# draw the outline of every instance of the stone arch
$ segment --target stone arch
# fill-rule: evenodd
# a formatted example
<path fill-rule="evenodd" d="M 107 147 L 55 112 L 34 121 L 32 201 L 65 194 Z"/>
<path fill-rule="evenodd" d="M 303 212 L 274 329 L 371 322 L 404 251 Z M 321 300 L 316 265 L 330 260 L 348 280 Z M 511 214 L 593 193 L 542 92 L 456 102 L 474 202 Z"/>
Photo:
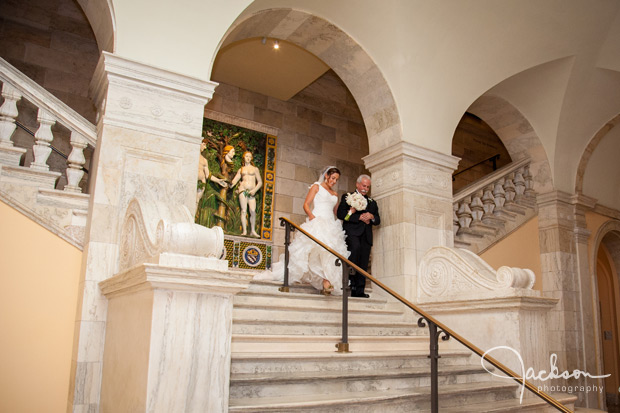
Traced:
<path fill-rule="evenodd" d="M 591 250 L 589 258 L 589 263 L 591 278 L 591 287 L 593 303 L 598 307 L 599 299 L 599 292 L 597 268 L 597 260 L 601 245 L 605 245 L 608 252 L 610 260 L 616 269 L 620 269 L 620 221 L 616 220 L 609 220 L 600 227 L 593 238 L 594 246 Z M 603 374 L 603 333 L 600 329 L 600 315 L 598 311 L 593 311 L 594 340 L 598 349 L 598 353 L 596 362 L 599 374 Z M 620 284 L 620 279 L 616 279 L 616 283 Z"/>
<path fill-rule="evenodd" d="M 584 151 L 579 162 L 576 174 L 575 187 L 575 193 L 581 193 L 583 190 L 584 177 L 590 158 L 601 141 L 616 125 L 620 123 L 620 114 L 618 114 L 603 126 L 599 130 L 592 138 L 589 142 Z"/>
<path fill-rule="evenodd" d="M 270 9 L 261 11 L 246 18 L 235 22 L 224 36 L 218 50 L 234 42 L 255 37 L 267 37 L 287 41 L 305 49 L 324 61 L 343 81 L 355 99 L 363 117 L 368 137 L 370 154 L 402 141 L 402 128 L 395 100 L 385 78 L 373 60 L 355 40 L 335 25 L 321 18 L 305 12 L 289 9 Z"/>
<path fill-rule="evenodd" d="M 113 8 L 111 0 L 76 0 L 82 9 L 92 29 L 96 39 L 99 50 L 99 52 L 105 51 L 114 53 L 115 37 L 116 28 Z"/>
<path fill-rule="evenodd" d="M 482 95 L 466 110 L 477 116 L 486 122 L 496 133 L 508 151 L 513 161 L 529 157 L 531 161 L 530 170 L 533 176 L 535 190 L 539 193 L 547 192 L 553 189 L 551 169 L 545 150 L 540 139 L 530 123 L 520 111 L 510 103 L 501 97 L 493 95 Z"/>

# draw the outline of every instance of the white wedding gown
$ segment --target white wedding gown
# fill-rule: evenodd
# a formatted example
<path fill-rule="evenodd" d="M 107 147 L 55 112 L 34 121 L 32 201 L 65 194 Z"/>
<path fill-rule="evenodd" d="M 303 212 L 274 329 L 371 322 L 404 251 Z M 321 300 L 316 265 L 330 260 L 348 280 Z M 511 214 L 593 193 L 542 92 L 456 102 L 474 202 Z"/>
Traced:
<path fill-rule="evenodd" d="M 335 289 L 331 294 L 342 295 L 342 266 L 336 266 L 335 263 L 337 258 L 302 233 L 296 232 L 295 237 L 289 247 L 289 286 L 298 283 L 308 283 L 318 290 L 323 290 L 323 280 L 327 279 Z M 338 197 L 329 193 L 322 185 L 315 183 L 320 187 L 314 199 L 312 212 L 315 218 L 302 224 L 301 228 L 346 258 L 350 255 L 345 242 L 345 233 L 342 227 L 342 223 L 334 217 L 334 207 L 338 201 Z M 282 281 L 284 272 L 284 255 L 281 255 L 279 261 L 273 264 L 271 272 L 267 272 L 257 275 L 255 279 L 263 279 Z"/>

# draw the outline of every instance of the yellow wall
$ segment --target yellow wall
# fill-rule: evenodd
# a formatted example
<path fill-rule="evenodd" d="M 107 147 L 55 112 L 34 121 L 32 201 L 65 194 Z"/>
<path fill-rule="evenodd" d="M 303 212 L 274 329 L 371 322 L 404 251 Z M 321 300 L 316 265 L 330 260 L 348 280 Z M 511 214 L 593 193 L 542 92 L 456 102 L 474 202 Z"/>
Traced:
<path fill-rule="evenodd" d="M 0 201 L 0 412 L 65 412 L 67 402 L 74 326 L 82 252 L 4 203 Z"/>
<path fill-rule="evenodd" d="M 496 269 L 502 266 L 506 266 L 531 269 L 536 274 L 536 281 L 533 288 L 537 290 L 542 290 L 542 273 L 540 259 L 540 249 L 538 229 L 538 218 L 534 217 L 509 235 L 501 241 L 480 255 L 490 266 Z"/>

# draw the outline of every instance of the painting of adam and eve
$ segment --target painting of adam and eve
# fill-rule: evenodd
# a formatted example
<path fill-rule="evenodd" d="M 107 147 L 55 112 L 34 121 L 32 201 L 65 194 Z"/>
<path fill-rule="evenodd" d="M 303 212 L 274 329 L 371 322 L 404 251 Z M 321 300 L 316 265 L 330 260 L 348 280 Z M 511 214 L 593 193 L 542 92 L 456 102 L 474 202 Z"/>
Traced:
<path fill-rule="evenodd" d="M 197 208 L 196 223 L 207 227 L 220 226 L 227 235 L 261 238 L 261 228 L 263 224 L 264 214 L 270 221 L 270 209 L 264 210 L 265 192 L 264 176 L 266 157 L 270 152 L 266 151 L 267 134 L 204 118 L 202 144 L 201 142 L 196 201 Z M 271 194 L 267 194 L 268 202 L 271 198 Z"/>

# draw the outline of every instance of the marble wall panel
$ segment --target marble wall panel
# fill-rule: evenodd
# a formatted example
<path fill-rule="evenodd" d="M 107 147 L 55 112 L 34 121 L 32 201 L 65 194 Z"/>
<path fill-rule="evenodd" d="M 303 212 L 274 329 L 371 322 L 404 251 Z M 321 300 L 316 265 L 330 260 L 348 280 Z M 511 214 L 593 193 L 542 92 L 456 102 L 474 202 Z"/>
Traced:
<path fill-rule="evenodd" d="M 293 202 L 294 198 L 290 196 L 281 194 L 277 194 L 276 196 L 276 200 L 275 202 L 279 204 L 279 209 L 283 212 L 292 213 L 293 211 Z"/>
<path fill-rule="evenodd" d="M 79 407 L 73 411 L 81 409 L 88 412 L 97 411 L 99 400 L 99 394 L 101 383 L 102 362 L 74 362 L 72 365 L 72 382 L 80 383 L 76 387 L 76 391 L 70 395 L 72 404 Z"/>
<path fill-rule="evenodd" d="M 294 102 L 284 101 L 272 97 L 268 97 L 267 108 L 273 111 L 281 113 L 284 115 L 293 115 L 299 110 L 297 106 Z"/>
<path fill-rule="evenodd" d="M 303 106 L 296 106 L 296 115 L 300 118 L 311 122 L 316 125 L 320 125 L 323 121 L 323 117 L 327 115 L 320 111 L 311 109 Z M 290 102 L 293 104 L 295 102 Z"/>
<path fill-rule="evenodd" d="M 148 378 L 147 374 L 149 361 L 150 326 L 153 313 L 153 303 L 154 299 L 152 291 L 143 291 L 135 294 L 118 297 L 110 301 L 108 320 L 108 332 L 105 338 L 105 345 L 107 350 L 104 356 L 103 383 L 101 390 L 101 411 L 113 411 L 118 408 L 127 411 L 146 411 Z"/>
<path fill-rule="evenodd" d="M 306 135 L 302 134 L 297 134 L 295 141 L 295 149 L 300 151 L 300 156 L 307 152 L 319 155 L 323 153 L 323 141 L 319 138 Z"/>
<path fill-rule="evenodd" d="M 163 291 L 155 291 L 152 338 L 150 348 L 147 411 L 226 411 L 228 404 L 228 377 L 230 373 L 230 339 L 232 328 L 232 302 L 230 297 L 190 293 Z M 164 370 L 168 374 L 160 374 Z M 179 397 L 180 393 L 186 397 Z"/>
<path fill-rule="evenodd" d="M 286 160 L 282 160 L 276 163 L 276 173 L 278 177 L 289 179 L 295 179 L 296 167 L 297 165 L 293 163 L 285 161 Z"/>
<path fill-rule="evenodd" d="M 279 112 L 254 106 L 254 110 L 253 119 L 258 122 L 278 128 L 282 128 L 283 124 L 283 115 Z"/>
<path fill-rule="evenodd" d="M 238 101 L 242 103 L 246 103 L 259 108 L 267 108 L 268 102 L 268 96 L 264 95 L 258 93 L 243 89 L 239 89 L 238 96 Z M 275 113 L 280 113 L 282 112 L 276 111 L 272 111 Z"/>

